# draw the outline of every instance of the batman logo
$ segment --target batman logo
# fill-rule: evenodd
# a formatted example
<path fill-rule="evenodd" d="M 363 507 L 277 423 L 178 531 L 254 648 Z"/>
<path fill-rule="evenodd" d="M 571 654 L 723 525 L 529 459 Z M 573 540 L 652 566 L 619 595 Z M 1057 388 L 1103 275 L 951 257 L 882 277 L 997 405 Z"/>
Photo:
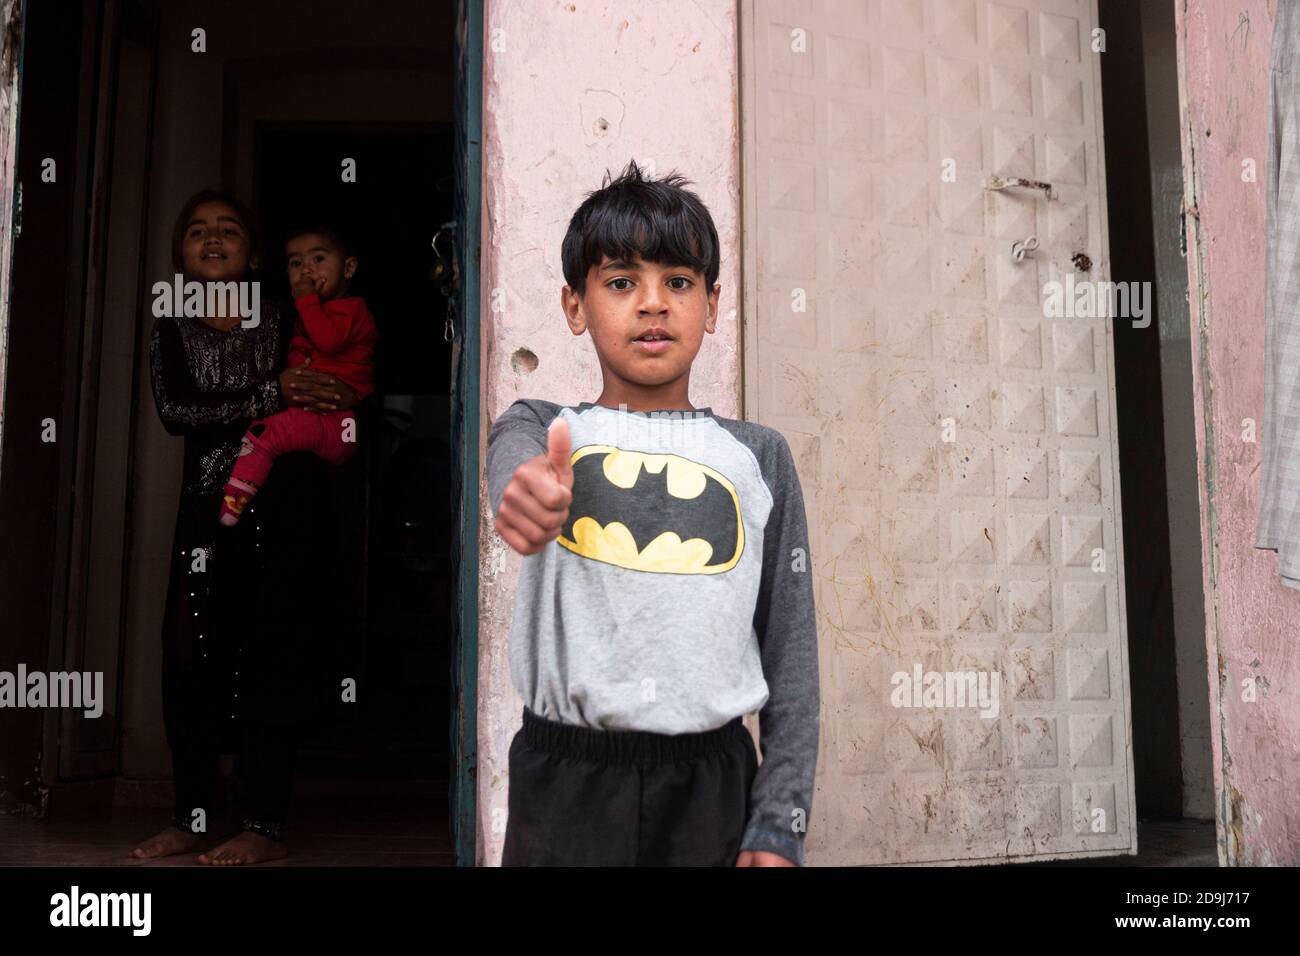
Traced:
<path fill-rule="evenodd" d="M 738 562 L 743 551 L 744 535 L 739 499 L 733 484 L 719 472 L 678 455 L 645 453 L 589 444 L 578 449 L 572 455 L 573 481 L 571 510 L 558 538 L 559 545 L 576 554 L 631 570 L 685 574 L 713 574 L 728 571 Z"/>

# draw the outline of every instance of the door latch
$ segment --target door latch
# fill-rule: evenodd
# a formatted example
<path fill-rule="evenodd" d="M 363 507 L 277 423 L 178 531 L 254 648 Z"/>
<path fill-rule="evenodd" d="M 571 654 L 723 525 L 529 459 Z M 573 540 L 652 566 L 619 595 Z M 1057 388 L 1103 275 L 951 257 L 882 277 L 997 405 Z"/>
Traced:
<path fill-rule="evenodd" d="M 1023 188 L 1043 191 L 1046 198 L 1052 198 L 1052 187 L 1050 183 L 1018 177 L 1008 177 L 992 176 L 985 186 L 985 190 L 998 191 L 1015 188 Z"/>

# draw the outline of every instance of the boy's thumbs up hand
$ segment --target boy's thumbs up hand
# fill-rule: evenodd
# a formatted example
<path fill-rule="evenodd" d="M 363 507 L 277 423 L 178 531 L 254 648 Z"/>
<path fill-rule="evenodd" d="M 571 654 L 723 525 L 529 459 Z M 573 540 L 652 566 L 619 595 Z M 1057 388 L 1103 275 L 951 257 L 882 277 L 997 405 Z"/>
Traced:
<path fill-rule="evenodd" d="M 538 552 L 558 536 L 568 516 L 572 496 L 573 474 L 570 462 L 570 436 L 567 422 L 561 417 L 554 421 L 548 431 L 548 451 L 526 461 L 517 468 L 505 490 L 497 513 L 495 526 L 505 541 L 521 555 L 530 555 Z"/>
<path fill-rule="evenodd" d="M 573 474 L 571 464 L 571 442 L 569 428 L 567 422 L 563 417 L 557 416 L 548 429 L 548 459 L 558 481 L 571 490 L 573 482 Z"/>

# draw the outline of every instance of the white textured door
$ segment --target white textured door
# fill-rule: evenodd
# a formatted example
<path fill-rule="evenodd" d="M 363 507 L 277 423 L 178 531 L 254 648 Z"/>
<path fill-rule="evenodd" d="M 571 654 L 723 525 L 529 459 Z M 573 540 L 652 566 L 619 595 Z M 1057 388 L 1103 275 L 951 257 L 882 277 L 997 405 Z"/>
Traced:
<path fill-rule="evenodd" d="M 794 449 L 810 512 L 823 681 L 822 740 L 807 849 L 812 864 L 861 864 L 1091 856 L 1127 852 L 1136 846 L 1117 472 L 1111 319 L 1044 318 L 1040 295 L 1048 281 L 1105 279 L 1107 260 L 1095 0 L 742 0 L 746 416 L 781 429 Z M 955 695 L 958 685 L 985 693 L 983 710 Z M 921 690 L 939 685 L 940 697 L 914 697 L 907 683 L 919 673 Z M 1050 184 L 1050 192 L 1029 185 L 989 188 L 1008 178 Z M 1038 245 L 1017 260 L 1012 244 L 1032 237 Z"/>

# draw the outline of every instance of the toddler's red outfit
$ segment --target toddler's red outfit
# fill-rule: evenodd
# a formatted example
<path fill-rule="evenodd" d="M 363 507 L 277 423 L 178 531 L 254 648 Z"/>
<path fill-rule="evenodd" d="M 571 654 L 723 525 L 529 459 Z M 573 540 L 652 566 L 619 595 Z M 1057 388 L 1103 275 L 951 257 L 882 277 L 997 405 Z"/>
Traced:
<path fill-rule="evenodd" d="M 355 454 L 357 438 L 356 420 L 350 409 L 319 413 L 296 406 L 251 423 L 242 441 L 240 455 L 224 488 L 220 522 L 232 526 L 269 473 L 276 457 L 289 452 L 309 450 L 330 464 L 343 464 Z M 315 292 L 294 300 L 300 319 L 290 344 L 288 367 L 307 365 L 312 370 L 332 374 L 352 388 L 359 401 L 373 391 L 373 355 L 377 334 L 374 320 L 361 297 L 345 297 L 323 302 Z"/>

